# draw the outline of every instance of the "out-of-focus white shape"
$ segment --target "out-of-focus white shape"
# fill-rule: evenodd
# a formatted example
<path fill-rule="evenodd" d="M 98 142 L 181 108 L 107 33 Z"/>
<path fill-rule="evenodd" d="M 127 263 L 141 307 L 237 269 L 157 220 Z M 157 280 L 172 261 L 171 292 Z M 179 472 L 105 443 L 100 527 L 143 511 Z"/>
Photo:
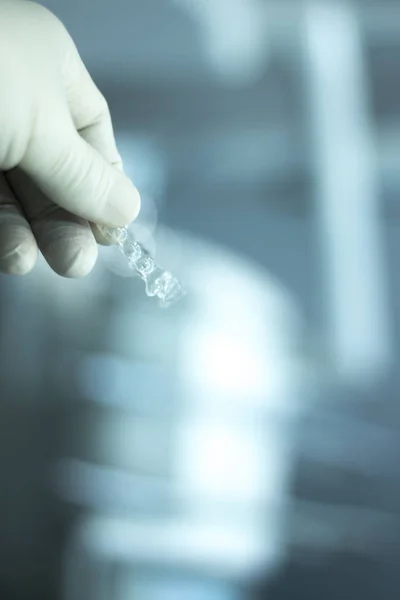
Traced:
<path fill-rule="evenodd" d="M 182 571 L 192 570 L 196 572 L 239 580 L 257 567 L 261 569 L 260 557 L 265 555 L 265 546 L 269 546 L 269 541 L 261 540 L 261 536 L 249 531 L 247 525 L 243 527 L 239 521 L 228 529 L 224 526 L 180 516 L 181 517 L 157 518 L 134 520 L 128 518 L 94 517 L 86 519 L 82 527 L 75 532 L 74 546 L 100 562 L 108 558 L 114 563 L 119 560 L 133 564 L 142 564 L 161 565 L 165 568 L 178 568 Z"/>
<path fill-rule="evenodd" d="M 256 406 L 264 410 L 273 410 L 281 414 L 297 410 L 294 391 L 298 383 L 292 358 L 297 321 L 293 307 L 287 296 L 276 282 L 266 282 L 258 277 L 257 270 L 243 260 L 232 264 L 221 254 L 220 259 L 204 252 L 204 256 L 191 273 L 187 273 L 189 293 L 201 299 L 181 336 L 179 368 L 183 382 L 190 392 L 191 404 L 198 407 L 203 415 L 205 410 L 215 412 L 221 407 L 226 411 L 242 407 L 246 412 Z"/>
<path fill-rule="evenodd" d="M 179 577 L 179 574 L 169 573 L 162 570 L 149 573 L 139 573 L 126 570 L 122 580 L 118 582 L 118 586 L 117 596 L 113 600 L 230 600 L 243 600 L 243 593 L 239 591 L 235 585 L 231 585 L 227 582 L 218 580 L 209 580 L 192 576 Z"/>
<path fill-rule="evenodd" d="M 373 151 L 371 126 L 367 106 L 368 92 L 365 83 L 361 39 L 356 15 L 351 3 L 335 0 L 310 0 L 304 4 L 304 38 L 305 66 L 308 77 L 310 114 L 314 126 L 316 171 L 322 252 L 322 266 L 326 289 L 326 300 L 328 308 L 328 335 L 336 371 L 338 375 L 356 383 L 368 381 L 387 367 L 392 355 L 392 343 L 388 310 L 387 290 L 379 221 L 379 202 L 375 160 Z"/>
<path fill-rule="evenodd" d="M 231 329 L 228 325 L 217 327 L 215 324 L 215 329 L 204 329 L 199 326 L 191 330 L 193 337 L 190 343 L 192 347 L 196 346 L 196 355 L 188 369 L 194 383 L 212 394 L 226 395 L 232 399 L 246 397 L 250 395 L 259 398 L 273 397 L 276 389 L 280 385 L 282 373 L 282 365 L 271 356 L 270 360 L 266 360 L 264 348 L 257 337 L 252 344 L 244 326 L 240 331 L 232 325 Z"/>
<path fill-rule="evenodd" d="M 290 442 L 288 434 L 291 419 L 299 409 L 299 381 L 295 370 L 294 355 L 297 315 L 286 293 L 272 279 L 261 277 L 254 265 L 238 258 L 233 260 L 221 251 L 210 252 L 199 247 L 196 265 L 187 275 L 189 292 L 195 298 L 191 315 L 180 335 L 179 364 L 185 405 L 176 435 L 175 473 L 180 487 L 182 512 L 212 526 L 225 527 L 227 535 L 239 520 L 247 538 L 260 553 L 258 557 L 253 553 L 254 566 L 263 564 L 273 568 L 282 555 L 284 544 L 281 523 L 282 514 L 281 507 L 287 492 L 290 460 Z"/>
<path fill-rule="evenodd" d="M 267 25 L 267 5 L 257 0 L 174 0 L 180 5 L 190 12 L 198 22 L 204 38 L 204 47 L 212 67 L 218 76 L 232 83 L 239 84 L 245 84 L 252 81 L 259 76 L 266 64 L 269 52 L 269 39 Z"/>
<path fill-rule="evenodd" d="M 223 518 L 234 516 L 238 508 L 243 512 L 242 523 L 255 524 L 260 520 L 259 508 L 275 510 L 286 494 L 285 487 L 287 473 L 288 449 L 283 434 L 284 430 L 275 422 L 268 426 L 263 419 L 255 419 L 249 422 L 243 422 L 226 413 L 225 418 L 186 419 L 177 435 L 180 450 L 177 457 L 177 478 L 181 486 L 181 494 L 187 510 L 197 514 L 206 512 L 212 507 L 214 513 Z"/>
<path fill-rule="evenodd" d="M 80 532 L 70 553 L 71 561 L 80 551 L 86 552 L 73 576 L 79 577 L 91 561 L 98 560 L 110 564 L 121 562 L 152 569 L 162 566 L 196 571 L 204 577 L 209 573 L 215 576 L 246 580 L 260 571 L 271 572 L 285 554 L 285 533 L 282 526 L 291 473 L 293 436 L 292 425 L 302 403 L 296 348 L 299 320 L 296 308 L 286 290 L 253 263 L 218 246 L 180 234 L 175 240 L 170 234 L 157 240 L 161 257 L 187 281 L 188 299 L 167 313 L 152 309 L 151 303 L 138 304 L 133 310 L 130 294 L 120 294 L 118 308 L 108 325 L 109 343 L 114 353 L 146 362 L 157 362 L 176 376 L 175 412 L 159 422 L 166 430 L 157 437 L 149 435 L 148 443 L 162 445 L 166 437 L 170 442 L 164 454 L 162 477 L 167 487 L 158 489 L 163 511 L 150 510 L 151 518 L 144 518 L 143 513 L 132 510 L 128 520 L 89 520 Z M 69 473 L 70 490 L 74 480 L 81 482 L 69 494 L 99 510 L 101 502 L 110 503 L 110 490 L 115 492 L 115 513 L 134 496 L 139 480 L 127 479 L 122 472 L 128 463 L 121 458 L 123 448 L 132 458 L 136 441 L 129 442 L 129 426 L 120 427 L 118 419 L 103 419 L 93 436 L 87 436 L 92 451 L 87 456 L 94 461 L 106 447 L 108 460 L 120 470 L 93 470 L 90 464 Z M 128 363 L 113 365 L 108 356 L 105 363 L 98 361 L 85 366 L 87 390 L 97 396 L 100 387 L 129 400 L 132 379 L 128 371 Z M 164 380 L 154 381 L 154 395 L 169 403 L 164 394 Z M 109 371 L 96 382 L 96 373 L 103 368 Z M 145 460 L 137 467 L 143 475 Z M 121 386 L 116 385 L 116 377 L 121 379 Z"/>

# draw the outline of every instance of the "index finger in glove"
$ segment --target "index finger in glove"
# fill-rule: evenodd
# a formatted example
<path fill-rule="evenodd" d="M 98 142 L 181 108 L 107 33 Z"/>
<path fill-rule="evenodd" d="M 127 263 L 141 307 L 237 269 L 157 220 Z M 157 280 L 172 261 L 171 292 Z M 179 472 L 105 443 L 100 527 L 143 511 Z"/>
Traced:
<path fill-rule="evenodd" d="M 110 164 L 118 170 L 123 172 L 123 163 L 117 148 L 111 116 L 107 102 L 91 77 L 79 55 L 75 46 L 71 51 L 64 72 L 64 85 L 69 109 L 75 126 L 80 136 Z M 98 243 L 106 245 L 110 243 L 100 230 L 95 223 L 91 223 L 93 233 Z"/>
<path fill-rule="evenodd" d="M 82 138 L 93 148 L 110 164 L 122 171 L 122 161 L 116 145 L 112 121 L 107 101 L 94 82 L 81 59 L 75 46 L 69 55 L 64 72 L 64 83 L 66 96 L 69 109 L 76 129 Z"/>

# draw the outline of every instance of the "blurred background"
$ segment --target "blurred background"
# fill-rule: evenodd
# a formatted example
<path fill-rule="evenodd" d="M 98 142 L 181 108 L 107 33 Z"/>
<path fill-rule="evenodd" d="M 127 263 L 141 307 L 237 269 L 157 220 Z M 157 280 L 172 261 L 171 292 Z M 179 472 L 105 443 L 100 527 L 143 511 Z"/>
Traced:
<path fill-rule="evenodd" d="M 187 299 L 165 311 L 145 296 L 141 282 L 129 276 L 114 249 L 103 249 L 96 270 L 83 281 L 61 280 L 42 263 L 23 280 L 0 277 L 0 480 L 0 595 L 8 600 L 45 599 L 76 600 L 234 600 L 389 599 L 398 597 L 400 546 L 400 273 L 397 262 L 400 251 L 400 3 L 395 0 L 86 0 L 46 0 L 45 4 L 65 22 L 95 80 L 109 102 L 126 170 L 140 189 L 144 206 L 133 233 L 188 285 Z"/>

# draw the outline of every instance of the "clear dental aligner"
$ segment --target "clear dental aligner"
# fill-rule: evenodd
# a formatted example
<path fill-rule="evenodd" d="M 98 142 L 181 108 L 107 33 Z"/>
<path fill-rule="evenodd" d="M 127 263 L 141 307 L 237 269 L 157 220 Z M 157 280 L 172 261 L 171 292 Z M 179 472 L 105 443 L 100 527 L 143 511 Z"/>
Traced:
<path fill-rule="evenodd" d="M 158 297 L 161 307 L 166 307 L 179 301 L 185 294 L 182 284 L 169 271 L 165 271 L 157 266 L 154 260 L 143 246 L 135 240 L 126 227 L 112 229 L 101 227 L 100 230 L 113 244 L 118 246 L 123 255 L 127 258 L 129 266 L 135 273 L 139 275 L 144 282 L 147 296 L 152 297 Z"/>

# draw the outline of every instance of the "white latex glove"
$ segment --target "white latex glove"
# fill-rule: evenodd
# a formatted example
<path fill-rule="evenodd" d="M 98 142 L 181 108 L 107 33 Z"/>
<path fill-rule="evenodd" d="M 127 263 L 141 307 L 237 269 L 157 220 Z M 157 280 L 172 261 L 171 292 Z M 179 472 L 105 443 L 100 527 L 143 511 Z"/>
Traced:
<path fill-rule="evenodd" d="M 139 193 L 122 172 L 121 160 L 116 147 L 107 103 L 91 79 L 80 58 L 72 40 L 59 20 L 45 8 L 26 0 L 0 0 L 0 272 L 23 275 L 33 268 L 40 248 L 50 266 L 61 275 L 75 277 L 86 275 L 92 268 L 97 258 L 97 245 L 90 222 L 114 227 L 121 226 L 133 220 L 138 214 L 140 203 Z"/>

